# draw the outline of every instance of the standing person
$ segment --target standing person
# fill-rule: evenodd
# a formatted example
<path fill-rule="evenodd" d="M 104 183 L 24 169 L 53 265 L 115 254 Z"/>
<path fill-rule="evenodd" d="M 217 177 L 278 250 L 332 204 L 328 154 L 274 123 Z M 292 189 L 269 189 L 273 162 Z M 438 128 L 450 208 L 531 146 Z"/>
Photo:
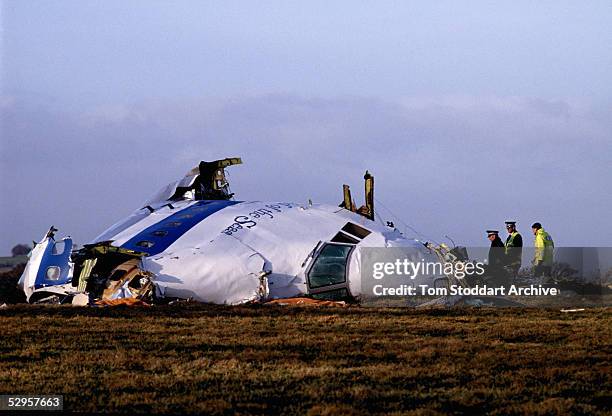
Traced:
<path fill-rule="evenodd" d="M 551 276 L 554 252 L 554 243 L 552 237 L 544 230 L 539 222 L 537 222 L 532 225 L 532 231 L 535 237 L 535 250 L 533 262 L 534 268 L 534 275 L 537 277 Z"/>
<path fill-rule="evenodd" d="M 518 274 L 521 266 L 522 258 L 522 251 L 523 243 L 521 234 L 516 230 L 516 221 L 505 221 L 506 227 L 508 234 L 505 244 L 506 268 L 510 276 L 512 283 Z"/>
<path fill-rule="evenodd" d="M 498 234 L 500 232 L 496 230 L 487 230 L 487 238 L 491 243 L 488 255 L 488 259 L 487 274 L 490 278 L 490 282 L 497 287 L 507 286 L 507 274 L 504 268 L 505 264 L 505 246 Z"/>

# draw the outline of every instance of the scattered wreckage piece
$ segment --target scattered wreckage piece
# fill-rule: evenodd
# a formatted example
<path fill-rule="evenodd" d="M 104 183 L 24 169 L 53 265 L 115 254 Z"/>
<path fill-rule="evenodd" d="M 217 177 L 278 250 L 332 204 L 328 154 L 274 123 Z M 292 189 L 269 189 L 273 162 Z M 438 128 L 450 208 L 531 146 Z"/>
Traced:
<path fill-rule="evenodd" d="M 72 239 L 68 237 L 56 242 L 54 236 L 57 230 L 52 226 L 43 239 L 33 249 L 19 282 L 25 293 L 29 303 L 61 303 L 88 304 L 95 299 L 110 300 L 125 298 L 132 298 L 140 300 L 151 300 L 153 291 L 152 274 L 142 269 L 142 261 L 143 253 L 112 246 L 108 242 L 86 245 L 81 249 L 72 251 Z M 87 301 L 83 301 L 83 295 L 87 296 Z M 72 276 L 79 276 L 75 280 Z"/>
<path fill-rule="evenodd" d="M 318 307 L 322 306 L 337 307 L 347 307 L 350 305 L 345 301 L 338 301 L 322 300 L 310 298 L 302 297 L 297 297 L 295 298 L 279 299 L 271 300 L 265 303 L 266 305 L 295 306 L 299 306 Z"/>
<path fill-rule="evenodd" d="M 142 260 L 146 253 L 136 251 L 119 247 L 113 247 L 109 241 L 105 241 L 94 244 L 87 245 L 73 254 L 74 270 L 74 275 L 79 275 L 76 284 L 78 291 L 88 293 L 91 300 L 97 299 L 110 300 L 129 298 L 151 302 L 153 294 L 153 274 L 143 269 Z"/>
<path fill-rule="evenodd" d="M 94 304 L 96 306 L 142 306 L 147 307 L 151 306 L 150 304 L 138 299 L 134 298 L 120 298 L 118 299 L 100 299 L 95 301 Z"/>
<path fill-rule="evenodd" d="M 54 235 L 57 230 L 52 226 L 40 242 L 36 243 L 29 254 L 29 258 L 18 284 L 24 292 L 29 303 L 36 303 L 43 300 L 59 303 L 67 297 L 77 293 L 71 286 L 73 264 L 70 260 L 72 247 L 72 239 L 68 237 L 59 242 L 55 242 Z"/>

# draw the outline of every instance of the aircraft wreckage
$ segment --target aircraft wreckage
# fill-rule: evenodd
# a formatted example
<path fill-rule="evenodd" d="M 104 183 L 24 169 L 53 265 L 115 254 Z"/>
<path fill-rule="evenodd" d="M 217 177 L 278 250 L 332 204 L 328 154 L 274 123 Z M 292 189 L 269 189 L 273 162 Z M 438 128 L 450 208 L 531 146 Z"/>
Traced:
<path fill-rule="evenodd" d="M 33 249 L 19 283 L 30 303 L 42 302 L 71 303 L 78 297 L 83 304 L 93 304 L 102 300 L 135 299 L 150 303 L 175 299 L 187 299 L 214 304 L 236 304 L 296 297 L 333 300 L 358 299 L 361 294 L 361 250 L 365 247 L 414 247 L 420 260 L 439 258 L 440 250 L 404 236 L 397 229 L 374 222 L 373 176 L 365 172 L 365 205 L 357 209 L 346 184 L 343 188 L 343 201 L 340 206 L 308 203 L 245 201 L 234 200 L 225 176 L 225 168 L 242 163 L 241 158 L 229 158 L 211 162 L 201 162 L 181 179 L 167 185 L 127 218 L 113 225 L 88 244 L 73 250 L 73 242 L 69 237 L 56 241 L 53 227 Z"/>

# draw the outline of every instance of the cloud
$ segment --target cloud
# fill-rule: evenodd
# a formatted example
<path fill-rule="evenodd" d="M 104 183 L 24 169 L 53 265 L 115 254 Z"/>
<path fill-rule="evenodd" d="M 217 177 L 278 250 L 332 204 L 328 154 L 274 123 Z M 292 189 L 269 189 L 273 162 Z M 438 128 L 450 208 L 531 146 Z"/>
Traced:
<path fill-rule="evenodd" d="M 0 189 L 5 197 L 1 199 L 3 237 L 0 250 L 8 251 L 13 244 L 39 237 L 51 223 L 62 227 L 82 243 L 135 208 L 159 187 L 183 174 L 200 160 L 242 155 L 246 165 L 230 169 L 233 189 L 240 199 L 304 200 L 339 203 L 341 183 L 350 183 L 360 199 L 363 172 L 369 168 L 376 176 L 378 199 L 414 227 L 439 240 L 446 233 L 467 244 L 480 244 L 482 231 L 512 216 L 525 224 L 535 220 L 548 224 L 559 241 L 568 244 L 611 244 L 610 236 L 593 234 L 612 208 L 609 190 L 611 157 L 612 109 L 589 104 L 516 97 L 415 97 L 392 101 L 361 97 L 317 98 L 288 95 L 271 95 L 226 99 L 201 99 L 126 103 L 67 112 L 52 103 L 5 96 L 0 102 L 2 128 Z"/>

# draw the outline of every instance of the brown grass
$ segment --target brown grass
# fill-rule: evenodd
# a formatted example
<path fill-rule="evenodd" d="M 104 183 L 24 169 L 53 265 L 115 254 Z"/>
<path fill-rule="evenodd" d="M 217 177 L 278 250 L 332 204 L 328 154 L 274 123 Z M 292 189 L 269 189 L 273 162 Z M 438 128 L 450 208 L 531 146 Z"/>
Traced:
<path fill-rule="evenodd" d="M 309 308 L 270 306 L 226 307 L 200 305 L 159 306 L 150 308 L 81 308 L 66 306 L 15 306 L 0 311 L 0 394 L 63 394 L 67 410 L 88 412 L 193 413 L 375 414 L 380 413 L 436 414 L 441 413 L 472 414 L 610 414 L 611 410 L 611 309 L 595 309 L 573 314 L 533 309 L 468 309 L 430 310 L 367 308 Z"/>

